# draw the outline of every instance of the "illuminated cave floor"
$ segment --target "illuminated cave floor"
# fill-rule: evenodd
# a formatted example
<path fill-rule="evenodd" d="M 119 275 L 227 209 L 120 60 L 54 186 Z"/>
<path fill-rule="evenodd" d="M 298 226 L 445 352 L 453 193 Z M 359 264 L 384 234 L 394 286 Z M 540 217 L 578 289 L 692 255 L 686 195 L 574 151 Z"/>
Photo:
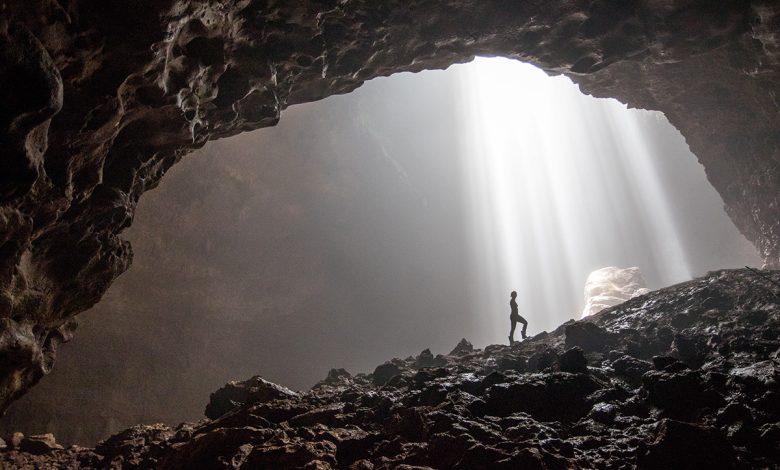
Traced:
<path fill-rule="evenodd" d="M 780 465 L 780 369 L 780 271 L 723 270 L 636 298 L 581 321 L 569 321 L 552 332 L 539 334 L 513 346 L 493 345 L 477 351 L 464 339 L 450 354 L 435 356 L 426 350 L 417 357 L 390 360 L 371 373 L 352 376 L 343 370 L 334 370 L 310 391 L 301 394 L 257 378 L 227 385 L 212 395 L 205 412 L 210 419 L 173 428 L 163 425 L 139 425 L 108 438 L 93 449 L 59 449 L 49 436 L 12 439 L 0 454 L 0 467 L 103 468 L 241 468 L 374 469 L 451 468 L 462 469 L 561 468 L 772 468 Z"/>

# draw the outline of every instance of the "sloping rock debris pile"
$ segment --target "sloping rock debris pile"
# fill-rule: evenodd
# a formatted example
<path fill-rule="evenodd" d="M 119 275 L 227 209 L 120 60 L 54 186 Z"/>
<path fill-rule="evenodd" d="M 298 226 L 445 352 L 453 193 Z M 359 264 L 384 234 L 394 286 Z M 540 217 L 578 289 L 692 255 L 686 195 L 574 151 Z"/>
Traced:
<path fill-rule="evenodd" d="M 493 345 L 477 350 L 464 339 L 450 354 L 435 356 L 427 349 L 417 357 L 391 360 L 370 373 L 353 375 L 337 368 L 308 392 L 298 393 L 256 377 L 244 382 L 233 382 L 212 394 L 204 420 L 172 427 L 160 424 L 135 426 L 108 438 L 93 449 L 74 447 L 62 450 L 51 436 L 10 436 L 0 454 L 0 466 L 50 468 L 216 468 L 397 469 L 430 468 L 454 469 L 683 468 L 776 468 L 780 463 L 780 301 L 776 287 L 747 270 L 726 270 L 638 297 L 579 322 L 571 321 L 513 346 Z M 780 280 L 780 271 L 763 271 L 769 279 Z"/>

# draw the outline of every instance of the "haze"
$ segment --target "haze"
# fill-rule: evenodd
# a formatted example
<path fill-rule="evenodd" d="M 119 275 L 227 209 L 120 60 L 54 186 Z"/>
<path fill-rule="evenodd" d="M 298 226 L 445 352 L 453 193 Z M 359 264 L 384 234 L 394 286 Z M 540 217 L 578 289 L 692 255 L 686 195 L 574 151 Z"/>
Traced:
<path fill-rule="evenodd" d="M 372 81 L 351 94 L 287 109 L 278 126 L 212 143 L 171 170 L 159 187 L 142 198 L 133 227 L 125 233 L 134 245 L 135 265 L 113 285 L 100 305 L 80 317 L 82 326 L 74 342 L 64 347 L 55 371 L 9 410 L 3 429 L 55 433 L 61 441 L 87 444 L 137 422 L 177 422 L 200 418 L 209 393 L 228 381 L 256 375 L 295 388 L 308 388 L 337 366 L 353 372 L 369 371 L 389 357 L 416 354 L 425 348 L 445 354 L 464 336 L 478 346 L 507 342 L 509 291 L 515 290 L 531 336 L 580 315 L 584 281 L 591 271 L 606 266 L 638 266 L 653 289 L 719 268 L 761 264 L 752 246 L 739 234 L 722 209 L 722 202 L 679 133 L 658 113 L 628 109 L 616 101 L 586 97 L 565 77 L 550 78 L 530 66 L 498 59 L 479 59 L 475 63 L 417 74 L 401 74 Z M 40 410 L 39 421 L 17 421 L 14 410 L 33 406 Z"/>

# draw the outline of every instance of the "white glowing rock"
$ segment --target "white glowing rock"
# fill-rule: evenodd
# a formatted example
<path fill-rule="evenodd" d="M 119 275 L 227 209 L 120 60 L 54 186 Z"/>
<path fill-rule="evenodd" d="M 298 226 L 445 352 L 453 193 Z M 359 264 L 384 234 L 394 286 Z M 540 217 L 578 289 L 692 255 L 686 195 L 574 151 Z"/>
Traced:
<path fill-rule="evenodd" d="M 591 272 L 587 279 L 584 291 L 586 304 L 583 310 L 581 318 L 597 313 L 604 309 L 624 302 L 632 298 L 650 292 L 638 267 L 621 268 L 615 267 L 605 267 Z"/>

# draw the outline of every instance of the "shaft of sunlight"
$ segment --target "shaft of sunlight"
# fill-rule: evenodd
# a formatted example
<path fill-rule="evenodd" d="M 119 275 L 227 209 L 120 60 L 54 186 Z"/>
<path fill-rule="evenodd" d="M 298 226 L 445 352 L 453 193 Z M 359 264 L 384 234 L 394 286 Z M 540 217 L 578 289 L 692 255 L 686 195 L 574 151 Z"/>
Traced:
<path fill-rule="evenodd" d="M 462 134 L 464 154 L 462 164 L 473 245 L 472 262 L 476 274 L 474 304 L 482 321 L 481 339 L 486 342 L 500 341 L 508 332 L 509 292 L 517 290 L 520 313 L 530 321 L 530 333 L 553 329 L 562 319 L 578 317 L 578 311 L 564 311 L 580 299 L 585 279 L 591 271 L 611 264 L 631 262 L 639 264 L 636 252 L 652 253 L 652 265 L 639 266 L 667 284 L 690 278 L 690 271 L 671 212 L 653 165 L 653 155 L 636 120 L 637 112 L 614 100 L 603 100 L 585 96 L 566 77 L 551 77 L 531 65 L 505 59 L 477 58 L 462 76 L 464 128 Z M 637 228 L 635 219 L 644 221 Z"/>

